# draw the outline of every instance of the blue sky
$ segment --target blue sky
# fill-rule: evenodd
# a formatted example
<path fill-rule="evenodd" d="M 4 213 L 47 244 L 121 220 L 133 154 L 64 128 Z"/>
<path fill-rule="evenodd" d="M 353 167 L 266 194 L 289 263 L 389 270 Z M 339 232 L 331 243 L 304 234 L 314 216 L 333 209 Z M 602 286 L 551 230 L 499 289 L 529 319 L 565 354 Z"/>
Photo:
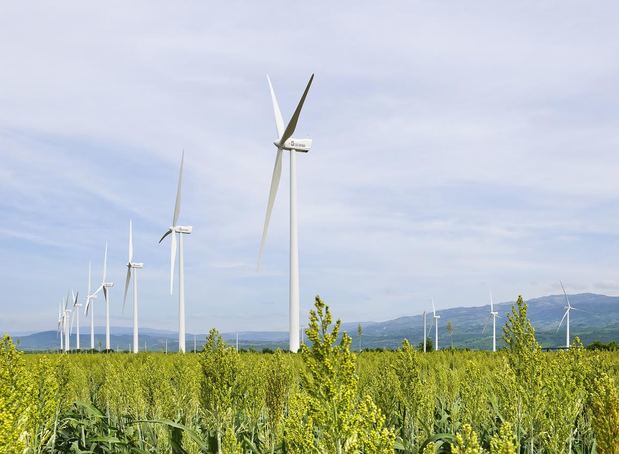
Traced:
<path fill-rule="evenodd" d="M 186 241 L 187 322 L 189 331 L 268 329 L 286 330 L 288 298 L 288 160 L 286 155 L 261 273 L 256 273 L 256 261 L 274 158 L 274 122 L 265 74 L 270 73 L 286 120 L 291 113 L 312 71 L 316 76 L 295 135 L 314 138 L 313 150 L 297 159 L 302 310 L 305 315 L 315 294 L 322 295 L 344 321 L 380 320 L 423 311 L 433 296 L 438 307 L 486 305 L 488 284 L 499 301 L 557 293 L 562 278 L 569 292 L 619 293 L 619 177 L 618 129 L 619 35 L 615 2 L 393 2 L 316 2 L 302 5 L 289 2 L 108 2 L 102 3 L 66 2 L 31 5 L 4 2 L 0 16 L 0 251 L 0 331 L 55 329 L 57 304 L 70 287 L 85 293 L 88 264 L 92 260 L 95 281 L 99 281 L 105 240 L 110 246 L 109 272 L 116 285 L 112 294 L 112 324 L 130 325 L 130 311 L 121 312 L 129 219 L 133 219 L 136 259 L 146 263 L 140 278 L 141 325 L 176 330 L 178 297 L 168 295 L 169 244 L 156 244 L 171 220 L 181 149 L 186 149 L 186 170 L 181 222 L 195 228 Z M 103 322 L 99 300 L 97 325 Z"/>

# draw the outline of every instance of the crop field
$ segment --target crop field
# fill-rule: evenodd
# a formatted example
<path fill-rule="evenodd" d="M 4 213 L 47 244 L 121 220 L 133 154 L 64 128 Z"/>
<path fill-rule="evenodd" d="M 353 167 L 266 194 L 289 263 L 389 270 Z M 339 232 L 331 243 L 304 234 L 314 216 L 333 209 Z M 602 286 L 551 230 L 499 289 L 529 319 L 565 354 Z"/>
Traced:
<path fill-rule="evenodd" d="M 237 352 L 212 331 L 199 354 L 22 354 L 6 336 L 0 348 L 0 452 L 126 452 L 319 453 L 390 452 L 415 453 L 449 452 L 456 453 L 619 452 L 619 354 L 615 352 L 590 352 L 577 345 L 568 351 L 543 352 L 537 343 L 521 299 L 513 309 L 504 333 L 508 348 L 499 352 L 461 351 L 422 352 L 405 342 L 398 351 L 351 353 L 349 336 L 339 333 L 339 323 L 332 320 L 328 307 L 317 297 L 307 333 L 308 343 L 299 354 Z"/>

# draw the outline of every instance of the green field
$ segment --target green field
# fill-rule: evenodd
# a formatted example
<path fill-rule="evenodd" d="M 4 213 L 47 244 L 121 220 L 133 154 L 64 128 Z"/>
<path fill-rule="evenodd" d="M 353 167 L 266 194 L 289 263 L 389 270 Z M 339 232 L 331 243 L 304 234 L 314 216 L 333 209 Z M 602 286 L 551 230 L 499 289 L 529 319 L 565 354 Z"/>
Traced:
<path fill-rule="evenodd" d="M 307 453 L 368 452 L 451 452 L 455 453 L 572 452 L 617 453 L 619 448 L 619 352 L 590 352 L 576 346 L 569 351 L 541 352 L 526 317 L 526 305 L 515 306 L 505 337 L 509 347 L 499 353 L 442 351 L 425 354 L 406 344 L 399 351 L 351 353 L 349 337 L 336 343 L 338 323 L 332 323 L 328 309 L 317 299 L 307 334 L 312 343 L 299 354 L 240 353 L 225 344 L 214 331 L 200 354 L 121 354 L 23 355 L 5 337 L 0 350 L 0 452 L 194 452 L 252 453 L 283 452 Z"/>

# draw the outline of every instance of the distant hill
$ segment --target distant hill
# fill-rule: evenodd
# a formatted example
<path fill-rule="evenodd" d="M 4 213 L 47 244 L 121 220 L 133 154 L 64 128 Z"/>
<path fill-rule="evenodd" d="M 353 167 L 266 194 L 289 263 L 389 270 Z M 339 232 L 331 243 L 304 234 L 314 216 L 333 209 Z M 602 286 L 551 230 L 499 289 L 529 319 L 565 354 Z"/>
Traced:
<path fill-rule="evenodd" d="M 571 304 L 578 310 L 571 313 L 570 336 L 579 336 L 585 344 L 598 340 L 604 342 L 619 341 L 619 297 L 585 293 L 569 296 Z M 483 326 L 489 316 L 490 306 L 477 307 L 458 307 L 439 311 L 439 346 L 444 347 L 453 346 L 477 349 L 491 349 L 491 327 L 490 323 L 482 337 Z M 361 341 L 364 348 L 397 348 L 405 338 L 415 345 L 423 341 L 423 314 L 379 322 L 361 322 L 363 332 Z M 565 326 L 556 333 L 557 326 L 564 312 L 564 295 L 551 295 L 528 300 L 528 314 L 535 328 L 538 341 L 545 347 L 560 346 L 565 342 Z M 240 348 L 269 349 L 288 348 L 288 332 L 258 331 L 238 332 Z M 167 340 L 168 351 L 178 350 L 176 332 L 144 328 L 140 331 L 140 349 L 146 348 L 150 351 L 163 351 Z M 59 340 L 55 331 L 46 331 L 14 338 L 21 350 L 28 351 L 53 350 L 58 348 Z M 113 349 L 128 350 L 132 342 L 131 327 L 111 327 L 111 345 Z M 498 347 L 502 346 L 502 329 L 514 301 L 494 304 L 501 318 L 497 319 L 497 335 Z M 353 339 L 353 348 L 357 349 L 359 345 L 357 333 L 358 322 L 343 323 L 342 327 Z M 97 327 L 95 331 L 95 345 L 104 344 L 103 328 Z M 80 335 L 81 348 L 90 346 L 90 337 L 88 333 Z M 222 333 L 226 342 L 235 345 L 236 333 Z M 195 334 L 187 334 L 187 350 L 193 349 Z M 196 334 L 196 344 L 199 349 L 207 334 Z M 446 327 L 450 320 L 453 327 L 453 335 L 450 340 Z M 432 322 L 431 311 L 427 319 L 429 330 Z M 71 340 L 71 345 L 75 348 L 75 335 Z M 435 332 L 431 331 L 429 337 L 433 337 Z"/>
<path fill-rule="evenodd" d="M 579 310 L 571 312 L 570 333 L 572 338 L 577 335 L 586 344 L 596 340 L 604 342 L 619 341 L 619 298 L 589 293 L 569 295 L 571 305 Z M 450 346 L 452 341 L 454 346 L 478 349 L 491 349 L 491 322 L 482 336 L 483 327 L 489 316 L 490 304 L 479 307 L 461 307 L 446 309 L 437 312 L 441 317 L 439 321 L 439 346 L 446 347 Z M 423 314 L 412 316 L 407 316 L 383 322 L 361 323 L 363 329 L 362 342 L 364 347 L 398 347 L 404 338 L 415 344 L 423 341 Z M 551 295 L 528 300 L 528 316 L 536 331 L 537 340 L 545 347 L 561 346 L 565 344 L 565 322 L 557 334 L 556 330 L 564 312 L 565 300 L 563 295 Z M 501 318 L 497 319 L 497 337 L 498 347 L 503 346 L 502 335 L 503 326 L 514 302 L 495 303 L 495 308 Z M 343 323 L 343 329 L 353 337 L 353 345 L 358 345 L 357 332 L 358 323 Z M 446 327 L 450 320 L 453 327 L 453 339 L 448 336 Z M 430 310 L 427 317 L 428 330 L 432 323 L 432 314 Z M 433 329 L 428 336 L 434 338 Z"/>

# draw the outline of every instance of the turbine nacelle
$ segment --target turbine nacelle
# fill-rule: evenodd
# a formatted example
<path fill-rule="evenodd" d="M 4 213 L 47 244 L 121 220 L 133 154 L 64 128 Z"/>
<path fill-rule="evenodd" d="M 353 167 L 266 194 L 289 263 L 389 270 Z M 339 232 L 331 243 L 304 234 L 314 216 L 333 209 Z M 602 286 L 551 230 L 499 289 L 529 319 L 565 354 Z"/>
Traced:
<path fill-rule="evenodd" d="M 192 226 L 177 226 L 172 228 L 175 232 L 185 234 L 191 234 L 192 232 Z"/>
<path fill-rule="evenodd" d="M 141 269 L 145 266 L 144 265 L 143 263 L 139 263 L 131 262 L 127 264 L 127 267 L 137 269 Z"/>
<path fill-rule="evenodd" d="M 312 144 L 312 139 L 300 139 L 290 138 L 282 144 L 278 142 L 273 142 L 276 147 L 290 151 L 308 152 L 311 148 Z"/>

